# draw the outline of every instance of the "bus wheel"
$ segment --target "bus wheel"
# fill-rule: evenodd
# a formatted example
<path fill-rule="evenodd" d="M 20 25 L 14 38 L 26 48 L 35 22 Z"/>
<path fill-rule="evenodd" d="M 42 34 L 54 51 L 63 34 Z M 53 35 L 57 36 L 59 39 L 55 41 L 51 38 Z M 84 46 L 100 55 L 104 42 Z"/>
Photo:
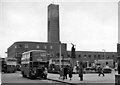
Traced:
<path fill-rule="evenodd" d="M 31 73 L 29 73 L 29 79 L 33 79 L 33 77 Z"/>

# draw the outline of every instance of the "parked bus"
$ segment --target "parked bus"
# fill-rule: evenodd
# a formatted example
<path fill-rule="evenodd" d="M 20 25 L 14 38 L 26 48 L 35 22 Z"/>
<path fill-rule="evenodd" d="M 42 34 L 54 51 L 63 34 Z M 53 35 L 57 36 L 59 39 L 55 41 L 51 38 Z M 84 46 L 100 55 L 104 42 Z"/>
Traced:
<path fill-rule="evenodd" d="M 1 64 L 1 72 L 5 72 L 5 67 L 6 65 L 5 58 L 0 58 Z"/>
<path fill-rule="evenodd" d="M 26 77 L 32 79 L 38 78 L 42 78 L 46 79 L 47 77 L 47 70 L 46 70 L 48 67 L 49 61 L 48 63 L 47 56 L 47 52 L 42 50 L 32 50 L 25 52 L 22 54 L 21 63 L 21 72 L 23 77 Z"/>
<path fill-rule="evenodd" d="M 16 58 L 3 58 L 2 61 L 2 72 L 7 73 L 15 73 L 16 72 L 16 68 L 17 62 Z"/>

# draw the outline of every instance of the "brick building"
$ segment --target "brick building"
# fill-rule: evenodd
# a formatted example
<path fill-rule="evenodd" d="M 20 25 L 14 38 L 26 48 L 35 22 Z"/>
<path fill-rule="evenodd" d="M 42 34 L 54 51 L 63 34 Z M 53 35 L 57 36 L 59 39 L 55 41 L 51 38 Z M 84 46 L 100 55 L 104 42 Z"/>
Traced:
<path fill-rule="evenodd" d="M 76 63 L 74 63 L 78 61 L 81 62 L 85 62 L 89 64 L 88 66 L 89 66 L 93 65 L 91 64 L 94 63 L 96 59 L 96 61 L 99 60 L 103 60 L 107 59 L 105 60 L 112 59 L 113 59 L 114 62 L 117 62 L 117 52 L 107 52 L 93 51 L 76 51 L 75 54 L 76 54 L 75 58 L 72 59 L 72 63 L 73 67 Z M 67 51 L 67 56 L 70 57 L 71 57 L 71 51 Z"/>
<path fill-rule="evenodd" d="M 40 42 L 33 42 L 23 41 L 19 41 L 21 42 L 16 42 L 11 45 L 8 49 L 7 51 L 8 53 L 8 57 L 12 57 L 17 58 L 19 64 L 20 62 L 20 58 L 21 60 L 22 53 L 30 50 L 43 50 L 47 51 L 50 57 L 50 58 L 59 57 L 59 53 L 60 49 L 59 51 L 60 44 L 58 43 L 54 43 Z M 65 43 L 61 43 L 61 55 L 64 56 L 62 57 L 67 56 L 67 51 L 66 51 L 67 49 L 67 45 Z"/>

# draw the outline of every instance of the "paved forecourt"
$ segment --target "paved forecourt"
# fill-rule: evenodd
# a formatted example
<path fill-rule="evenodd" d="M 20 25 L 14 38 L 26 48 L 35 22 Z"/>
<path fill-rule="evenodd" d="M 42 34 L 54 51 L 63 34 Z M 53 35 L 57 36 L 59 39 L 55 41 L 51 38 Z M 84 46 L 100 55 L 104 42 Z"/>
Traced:
<path fill-rule="evenodd" d="M 110 74 L 105 74 L 104 78 L 101 74 L 101 76 L 98 76 L 98 74 L 84 74 L 83 77 L 84 80 L 82 81 L 79 80 L 78 74 L 73 74 L 72 80 L 69 80 L 69 76 L 68 79 L 62 80 L 63 79 L 59 79 L 59 74 L 50 74 L 49 72 L 48 77 L 48 78 L 52 80 L 55 80 L 63 82 L 74 83 L 110 83 L 114 85 L 115 83 L 115 74 L 117 74 L 117 72 L 113 72 Z"/>

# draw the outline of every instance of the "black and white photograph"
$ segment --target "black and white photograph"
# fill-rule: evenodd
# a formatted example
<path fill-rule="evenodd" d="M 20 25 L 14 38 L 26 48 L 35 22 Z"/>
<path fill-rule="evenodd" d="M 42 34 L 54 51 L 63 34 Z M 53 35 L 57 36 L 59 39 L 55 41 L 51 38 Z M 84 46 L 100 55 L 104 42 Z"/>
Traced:
<path fill-rule="evenodd" d="M 0 79 L 1 85 L 120 85 L 120 0 L 0 0 L 0 60 Z"/>

